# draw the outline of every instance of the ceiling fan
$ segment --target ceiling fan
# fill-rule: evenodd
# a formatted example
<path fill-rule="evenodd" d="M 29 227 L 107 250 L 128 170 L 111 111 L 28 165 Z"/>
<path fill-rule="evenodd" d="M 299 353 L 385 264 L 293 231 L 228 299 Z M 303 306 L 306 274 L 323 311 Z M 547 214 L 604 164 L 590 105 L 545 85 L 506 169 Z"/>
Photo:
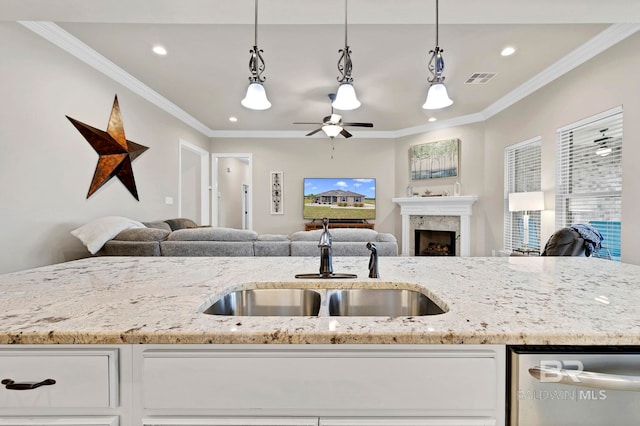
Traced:
<path fill-rule="evenodd" d="M 340 134 L 347 138 L 353 136 L 344 127 L 348 126 L 359 127 L 373 127 L 373 123 L 343 122 L 341 115 L 335 114 L 332 106 L 331 111 L 331 115 L 324 117 L 322 123 L 312 122 L 295 122 L 292 124 L 313 124 L 322 126 L 304 135 L 307 136 L 311 136 L 322 130 L 324 133 L 332 139 Z M 332 93 L 328 95 L 332 103 L 335 98 L 335 94 Z"/>

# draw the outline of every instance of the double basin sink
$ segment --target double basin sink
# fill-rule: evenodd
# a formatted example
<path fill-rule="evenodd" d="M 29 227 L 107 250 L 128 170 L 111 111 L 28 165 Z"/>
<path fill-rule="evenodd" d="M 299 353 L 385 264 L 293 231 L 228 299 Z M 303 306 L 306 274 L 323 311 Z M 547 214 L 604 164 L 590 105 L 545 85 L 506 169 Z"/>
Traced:
<path fill-rule="evenodd" d="M 444 309 L 425 294 L 415 290 L 394 288 L 386 289 L 353 288 L 345 289 L 260 288 L 234 291 L 226 294 L 203 311 L 205 314 L 235 316 L 318 316 L 327 311 L 329 316 L 378 316 L 393 317 L 435 315 L 445 313 L 448 309 L 444 304 Z"/>

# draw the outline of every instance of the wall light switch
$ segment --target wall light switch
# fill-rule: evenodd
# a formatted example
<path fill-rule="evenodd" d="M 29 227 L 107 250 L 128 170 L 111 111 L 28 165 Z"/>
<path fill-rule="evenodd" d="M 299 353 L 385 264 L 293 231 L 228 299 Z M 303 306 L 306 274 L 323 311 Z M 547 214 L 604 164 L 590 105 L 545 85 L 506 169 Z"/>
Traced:
<path fill-rule="evenodd" d="M 169 205 L 173 205 L 174 202 L 173 197 L 168 196 L 166 197 L 165 198 L 165 204 Z"/>

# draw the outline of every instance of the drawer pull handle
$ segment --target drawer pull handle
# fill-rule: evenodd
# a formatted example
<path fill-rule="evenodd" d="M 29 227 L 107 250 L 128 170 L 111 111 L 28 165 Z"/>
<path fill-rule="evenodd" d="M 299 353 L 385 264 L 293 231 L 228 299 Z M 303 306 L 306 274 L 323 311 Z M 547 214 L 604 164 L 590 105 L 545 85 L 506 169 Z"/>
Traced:
<path fill-rule="evenodd" d="M 37 388 L 41 386 L 49 385 L 53 385 L 57 382 L 53 379 L 46 379 L 40 382 L 32 383 L 17 383 L 10 379 L 4 379 L 0 382 L 3 386 L 4 384 L 6 389 L 15 390 L 28 390 Z"/>

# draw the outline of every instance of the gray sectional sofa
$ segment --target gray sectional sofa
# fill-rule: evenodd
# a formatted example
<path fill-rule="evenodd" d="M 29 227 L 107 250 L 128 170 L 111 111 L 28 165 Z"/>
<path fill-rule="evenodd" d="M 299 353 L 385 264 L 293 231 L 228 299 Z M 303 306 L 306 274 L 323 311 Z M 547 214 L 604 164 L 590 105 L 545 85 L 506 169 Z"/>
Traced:
<path fill-rule="evenodd" d="M 319 256 L 318 242 L 320 238 L 321 230 L 295 232 L 292 236 L 276 234 L 258 234 L 254 231 L 219 227 L 199 227 L 190 219 L 173 219 L 165 221 L 144 223 L 145 228 L 136 228 L 123 230 L 105 244 L 96 254 L 102 256 Z M 338 256 L 362 256 L 370 253 L 366 246 L 367 241 L 375 243 L 379 256 L 396 256 L 398 252 L 397 240 L 392 234 L 382 233 L 369 229 L 336 228 L 330 230 L 333 241 L 333 255 Z"/>

